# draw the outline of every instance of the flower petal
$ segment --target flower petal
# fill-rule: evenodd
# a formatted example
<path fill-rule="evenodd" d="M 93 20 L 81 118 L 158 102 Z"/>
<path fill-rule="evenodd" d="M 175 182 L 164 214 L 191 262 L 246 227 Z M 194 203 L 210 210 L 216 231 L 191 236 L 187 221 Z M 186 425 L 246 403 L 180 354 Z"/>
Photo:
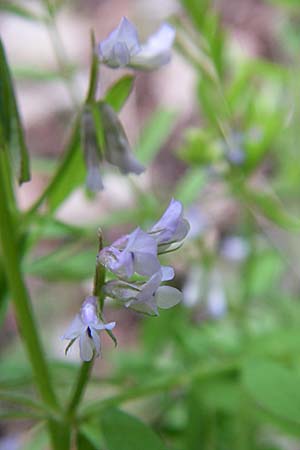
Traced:
<path fill-rule="evenodd" d="M 100 338 L 96 330 L 93 329 L 93 327 L 90 327 L 90 331 L 91 333 L 92 339 L 95 349 L 96 356 L 100 356 L 101 344 Z"/>
<path fill-rule="evenodd" d="M 162 276 L 161 272 L 158 272 L 153 275 L 144 285 L 141 291 L 137 294 L 136 299 L 139 302 L 144 302 L 148 300 L 153 297 L 161 282 L 161 278 Z"/>
<path fill-rule="evenodd" d="M 159 271 L 161 266 L 157 256 L 152 255 L 152 254 L 140 252 L 135 252 L 134 255 L 134 260 L 133 260 L 135 272 L 143 276 L 150 276 Z"/>
<path fill-rule="evenodd" d="M 170 266 L 161 266 L 162 277 L 162 281 L 168 281 L 173 279 L 175 275 L 174 269 Z"/>
<path fill-rule="evenodd" d="M 175 288 L 170 286 L 162 286 L 158 288 L 158 289 L 155 296 L 158 308 L 167 309 L 172 307 L 179 303 L 182 299 L 183 297 L 182 292 Z"/>
<path fill-rule="evenodd" d="M 136 29 L 132 23 L 124 17 L 123 17 L 117 28 L 110 33 L 108 37 L 99 43 L 98 49 L 100 60 L 112 68 L 115 68 L 129 64 L 130 57 L 139 51 L 140 46 Z"/>
<path fill-rule="evenodd" d="M 70 325 L 66 332 L 62 337 L 63 339 L 67 339 L 71 340 L 76 338 L 79 337 L 86 328 L 86 325 L 83 323 L 79 314 L 77 314 L 75 318 Z"/>
<path fill-rule="evenodd" d="M 87 331 L 85 331 L 85 332 L 81 334 L 79 341 L 80 353 L 80 358 L 84 361 L 90 361 L 93 357 L 94 352 L 93 343 L 92 339 L 89 337 Z"/>
<path fill-rule="evenodd" d="M 130 65 L 134 68 L 138 68 L 142 69 L 151 70 L 156 69 L 169 62 L 171 57 L 171 48 L 174 41 L 176 32 L 174 28 L 166 23 L 161 26 L 157 32 L 150 36 L 146 43 L 142 45 L 140 51 L 136 54 L 132 56 Z"/>
<path fill-rule="evenodd" d="M 151 235 L 155 238 L 158 244 L 165 243 L 173 240 L 173 236 L 177 229 L 182 218 L 183 209 L 182 204 L 178 201 L 172 199 L 169 205 L 159 221 L 152 227 L 150 231 Z"/>

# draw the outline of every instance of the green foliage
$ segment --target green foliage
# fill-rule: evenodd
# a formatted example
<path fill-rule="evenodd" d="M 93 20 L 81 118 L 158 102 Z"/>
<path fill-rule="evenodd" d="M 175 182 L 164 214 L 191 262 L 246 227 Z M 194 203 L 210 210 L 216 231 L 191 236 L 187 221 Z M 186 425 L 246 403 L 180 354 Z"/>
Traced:
<path fill-rule="evenodd" d="M 20 117 L 16 101 L 13 84 L 3 44 L 0 39 L 0 59 L 1 63 L 0 68 L 0 138 L 1 150 L 9 151 L 9 157 L 13 166 L 16 176 L 20 184 L 24 182 L 29 181 L 30 177 L 29 164 L 29 158 Z"/>
<path fill-rule="evenodd" d="M 194 77 L 193 108 L 184 116 L 180 105 L 174 110 L 158 105 L 142 127 L 135 148 L 136 158 L 146 166 L 147 176 L 139 184 L 134 177 L 125 180 L 127 201 L 117 209 L 123 197 L 115 199 L 110 191 L 93 196 L 86 192 L 87 202 L 100 207 L 101 215 L 90 223 L 87 217 L 83 226 L 69 225 L 57 216 L 66 201 L 79 187 L 83 190 L 86 176 L 83 119 L 85 113 L 90 114 L 93 144 L 102 163 L 109 133 L 114 150 L 127 140 L 126 132 L 117 117 L 135 87 L 135 75 L 122 75 L 98 99 L 96 87 L 101 81 L 95 40 L 92 34 L 92 58 L 86 99 L 75 107 L 69 138 L 58 161 L 39 156 L 32 164 L 33 170 L 46 176 L 47 185 L 27 212 L 19 208 L 17 188 L 12 181 L 12 167 L 20 183 L 29 179 L 29 159 L 11 74 L 22 80 L 38 83 L 62 80 L 69 88 L 79 68 L 60 56 L 55 70 L 25 64 L 10 68 L 2 42 L 0 48 L 0 319 L 4 342 L 0 365 L 0 420 L 24 420 L 35 425 L 25 440 L 24 449 L 50 448 L 68 450 L 71 432 L 74 446 L 80 450 L 284 450 L 299 447 L 300 433 L 300 375 L 299 234 L 300 224 L 299 187 L 300 171 L 298 150 L 299 134 L 299 0 L 269 0 L 270 16 L 280 10 L 281 22 L 273 28 L 270 18 L 266 28 L 268 49 L 248 58 L 247 51 L 237 51 L 236 32 L 229 21 L 220 17 L 218 3 L 211 0 L 181 0 L 182 10 L 171 19 L 178 26 L 176 48 L 191 67 Z M 94 270 L 97 253 L 97 230 L 100 226 L 105 244 L 137 226 L 148 230 L 171 197 L 181 200 L 193 226 L 193 232 L 178 254 L 163 254 L 163 265 L 175 266 L 177 275 L 170 283 L 184 291 L 186 301 L 154 318 L 130 313 L 126 308 L 116 313 L 114 301 L 106 302 L 103 313 L 103 266 L 91 292 L 96 293 L 105 321 L 116 320 L 117 350 L 103 338 L 103 360 L 95 362 L 95 370 L 90 374 L 90 366 L 64 360 L 45 359 L 45 354 L 51 354 L 69 318 L 62 314 L 70 304 L 70 316 L 76 314 Z M 56 17 L 65 2 L 61 0 L 45 0 L 38 15 L 25 2 L 0 1 L 0 11 L 48 27 L 60 49 L 59 37 L 56 33 Z M 15 327 L 20 329 L 20 341 L 25 342 L 28 355 L 13 336 Z M 13 324 L 11 301 L 17 314 L 17 327 Z M 123 185 L 116 179 L 114 187 L 122 194 Z M 41 347 L 40 330 L 45 349 Z"/>
<path fill-rule="evenodd" d="M 117 450 L 121 448 L 124 450 L 137 450 L 142 448 L 146 450 L 166 450 L 166 448 L 154 432 L 144 423 L 132 416 L 119 410 L 112 410 L 105 413 L 101 421 L 104 438 L 108 450 Z"/>

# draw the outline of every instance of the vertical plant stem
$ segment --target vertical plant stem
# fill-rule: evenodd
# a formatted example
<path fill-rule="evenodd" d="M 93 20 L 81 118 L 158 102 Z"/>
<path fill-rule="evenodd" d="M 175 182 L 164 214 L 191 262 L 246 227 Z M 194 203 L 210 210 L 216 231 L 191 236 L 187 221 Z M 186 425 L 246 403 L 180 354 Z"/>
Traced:
<path fill-rule="evenodd" d="M 55 413 L 59 412 L 60 408 L 54 391 L 42 346 L 37 330 L 29 295 L 24 281 L 22 275 L 20 260 L 19 241 L 16 229 L 16 222 L 14 206 L 11 208 L 9 195 L 6 188 L 4 167 L 1 158 L 0 163 L 0 243 L 4 262 L 4 268 L 16 314 L 17 321 L 32 368 L 38 390 L 43 401 Z M 67 450 L 69 445 L 68 430 L 52 419 L 48 422 L 53 448 L 57 450 Z"/>
<path fill-rule="evenodd" d="M 82 398 L 92 370 L 94 359 L 94 357 L 91 361 L 82 363 L 71 397 L 70 401 L 67 408 L 67 416 L 70 420 L 73 417 Z M 94 279 L 93 295 L 99 298 L 100 306 L 100 314 L 102 314 L 103 308 L 103 299 L 102 288 L 105 281 L 105 270 L 103 266 L 98 263 L 98 259 L 97 257 Z M 99 251 L 101 250 L 103 246 L 102 231 L 100 230 L 98 231 Z"/>
<path fill-rule="evenodd" d="M 67 413 L 68 417 L 72 418 L 81 400 L 85 390 L 85 388 L 89 379 L 90 375 L 93 365 L 93 360 L 82 363 L 74 388 L 69 405 L 68 404 Z"/>

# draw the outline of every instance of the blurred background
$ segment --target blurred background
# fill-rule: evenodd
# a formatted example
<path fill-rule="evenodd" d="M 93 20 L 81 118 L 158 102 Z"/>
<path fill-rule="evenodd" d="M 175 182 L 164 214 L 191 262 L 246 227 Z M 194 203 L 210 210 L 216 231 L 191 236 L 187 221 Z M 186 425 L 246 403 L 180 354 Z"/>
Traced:
<path fill-rule="evenodd" d="M 170 450 L 300 450 L 300 399 L 298 388 L 300 379 L 299 234 L 299 88 L 300 5 L 298 0 L 181 0 L 57 0 L 50 2 L 40 0 L 0 1 L 0 30 L 15 83 L 17 97 L 31 159 L 32 180 L 17 189 L 18 201 L 23 211 L 29 210 L 44 190 L 64 152 L 75 114 L 87 93 L 91 52 L 90 33 L 93 29 L 99 43 L 125 16 L 135 24 L 142 42 L 166 20 L 178 29 L 172 61 L 157 72 L 136 73 L 133 91 L 119 115 L 137 159 L 148 167 L 144 175 L 124 177 L 108 164 L 101 169 L 105 190 L 93 195 L 85 187 L 85 170 L 82 155 L 73 161 L 61 183 L 35 215 L 29 231 L 29 247 L 23 266 L 44 342 L 58 388 L 65 396 L 78 366 L 78 350 L 73 346 L 66 358 L 61 337 L 85 297 L 91 290 L 97 244 L 97 229 L 101 226 L 106 244 L 139 225 L 145 228 L 155 222 L 173 197 L 182 201 L 191 229 L 187 241 L 175 257 L 165 256 L 165 262 L 176 267 L 175 285 L 184 291 L 184 303 L 169 311 L 162 311 L 158 318 L 146 318 L 136 313 L 107 304 L 105 312 L 106 321 L 116 320 L 117 349 L 107 336 L 103 336 L 103 358 L 96 361 L 87 399 L 143 385 L 151 380 L 169 379 L 154 395 L 126 403 L 125 408 L 149 423 L 164 439 Z M 34 392 L 32 377 L 18 333 L 13 310 L 5 299 L 0 310 L 1 331 L 0 388 Z M 29 420 L 9 422 L 4 419 L 0 426 L 0 450 L 49 448 L 45 434 Z M 98 91 L 99 99 L 120 76 L 131 72 L 127 70 L 117 71 L 101 67 Z M 184 381 L 171 377 L 186 372 Z"/>

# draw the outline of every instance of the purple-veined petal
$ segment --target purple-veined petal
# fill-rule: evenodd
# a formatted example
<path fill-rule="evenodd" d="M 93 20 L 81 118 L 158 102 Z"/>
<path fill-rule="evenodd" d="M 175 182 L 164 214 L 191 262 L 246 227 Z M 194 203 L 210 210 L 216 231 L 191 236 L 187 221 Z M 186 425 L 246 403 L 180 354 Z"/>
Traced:
<path fill-rule="evenodd" d="M 161 266 L 157 256 L 148 253 L 140 252 L 135 252 L 134 255 L 134 261 L 133 259 L 134 268 L 135 272 L 143 276 L 150 276 L 159 271 Z"/>
<path fill-rule="evenodd" d="M 131 301 L 126 304 L 126 307 L 128 307 L 138 312 L 139 312 L 151 315 L 159 315 L 158 310 L 154 296 L 153 296 L 144 302 L 140 301 Z"/>
<path fill-rule="evenodd" d="M 66 332 L 62 337 L 63 339 L 67 339 L 71 340 L 76 338 L 80 336 L 84 331 L 86 329 L 86 325 L 83 323 L 79 314 L 78 313 L 70 325 Z"/>
<path fill-rule="evenodd" d="M 159 221 L 154 224 L 150 231 L 151 236 L 157 240 L 158 244 L 166 243 L 173 240 L 173 236 L 174 236 L 180 224 L 183 219 L 182 218 L 183 209 L 182 205 L 179 201 L 172 199 L 168 207 L 164 213 Z"/>
<path fill-rule="evenodd" d="M 81 307 L 80 313 L 82 321 L 86 326 L 98 321 L 97 308 L 97 297 L 93 296 L 90 296 L 86 298 Z"/>
<path fill-rule="evenodd" d="M 176 242 L 179 242 L 183 240 L 187 235 L 190 229 L 190 227 L 189 223 L 186 219 L 182 218 L 178 224 L 178 225 L 174 234 L 172 237 L 172 240 Z"/>
<path fill-rule="evenodd" d="M 136 29 L 132 23 L 127 19 L 124 16 L 117 28 L 110 33 L 108 37 L 99 43 L 98 49 L 100 60 L 110 67 L 115 68 L 124 66 L 129 63 L 131 55 L 135 54 L 140 50 L 140 46 Z"/>
<path fill-rule="evenodd" d="M 137 294 L 136 299 L 139 302 L 143 302 L 148 300 L 153 297 L 161 282 L 162 275 L 161 272 L 158 272 L 153 275 L 144 285 L 139 293 Z"/>
<path fill-rule="evenodd" d="M 84 361 L 90 361 L 93 357 L 94 351 L 93 342 L 91 338 L 88 335 L 87 331 L 85 331 L 85 332 L 81 334 L 79 341 L 80 354 L 80 358 Z"/>
<path fill-rule="evenodd" d="M 160 286 L 156 292 L 155 297 L 157 305 L 159 308 L 166 309 L 170 308 L 181 302 L 183 297 L 182 292 L 175 288 L 170 286 Z"/>
<path fill-rule="evenodd" d="M 104 291 L 106 295 L 112 298 L 116 299 L 120 301 L 127 301 L 135 298 L 139 291 L 138 287 L 137 287 L 133 284 L 128 283 L 123 281 L 115 280 L 113 280 L 106 283 L 105 283 L 104 287 Z"/>

